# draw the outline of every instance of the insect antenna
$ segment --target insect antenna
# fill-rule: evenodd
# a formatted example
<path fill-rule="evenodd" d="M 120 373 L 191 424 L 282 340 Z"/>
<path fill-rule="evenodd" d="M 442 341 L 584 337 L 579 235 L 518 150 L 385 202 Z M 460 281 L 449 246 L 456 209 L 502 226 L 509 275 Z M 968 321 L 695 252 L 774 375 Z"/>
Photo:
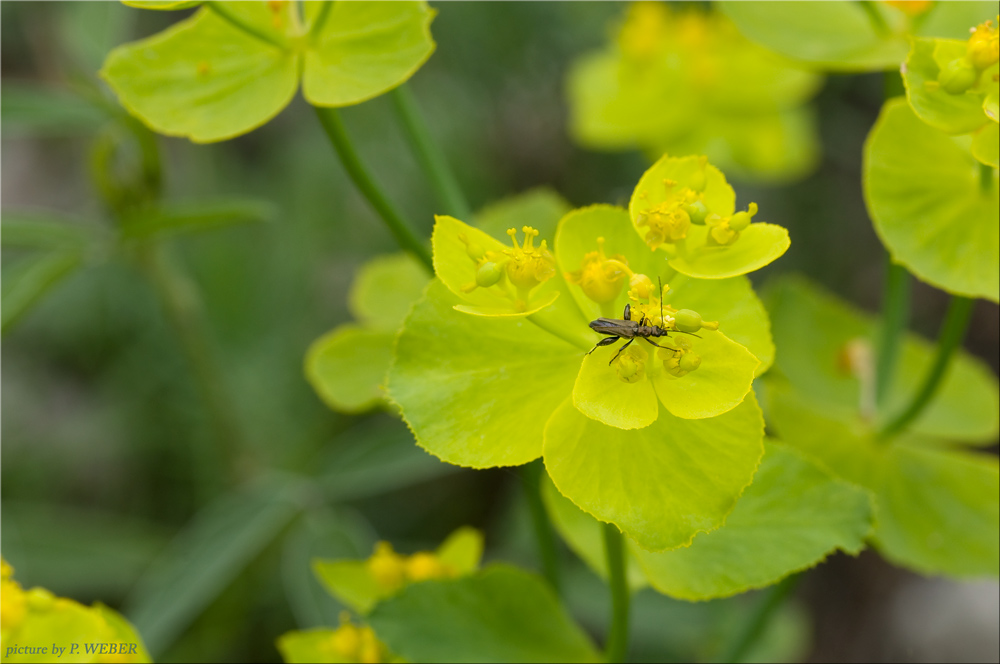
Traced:
<path fill-rule="evenodd" d="M 658 284 L 660 304 L 661 314 L 661 327 L 665 324 L 663 309 L 663 304 L 662 300 L 663 298 L 662 283 L 661 278 L 658 274 Z"/>

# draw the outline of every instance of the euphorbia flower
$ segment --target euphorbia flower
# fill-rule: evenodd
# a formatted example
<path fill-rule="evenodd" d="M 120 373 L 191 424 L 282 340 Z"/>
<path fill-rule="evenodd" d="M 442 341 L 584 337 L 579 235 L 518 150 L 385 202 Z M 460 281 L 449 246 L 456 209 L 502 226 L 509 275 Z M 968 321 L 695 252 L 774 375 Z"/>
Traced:
<path fill-rule="evenodd" d="M 687 545 L 695 533 L 717 528 L 751 479 L 762 452 L 763 420 L 750 389 L 753 376 L 769 364 L 773 354 L 766 316 L 745 277 L 699 281 L 675 272 L 661 253 L 652 251 L 636 232 L 627 210 L 601 204 L 569 213 L 560 220 L 550 253 L 559 269 L 525 297 L 520 312 L 517 296 L 495 285 L 466 289 L 490 252 L 504 251 L 501 242 L 455 219 L 439 216 L 433 238 L 437 277 L 411 311 L 398 338 L 386 389 L 424 448 L 447 462 L 477 468 L 523 464 L 543 455 L 548 472 L 561 492 L 600 520 L 614 522 L 646 549 L 661 550 Z M 619 354 L 621 344 L 593 349 L 599 338 L 588 325 L 599 317 L 621 319 L 628 303 L 633 321 L 660 328 L 664 336 L 632 339 L 629 348 Z"/>
<path fill-rule="evenodd" d="M 568 81 L 573 136 L 585 146 L 603 150 L 642 149 L 648 154 L 706 152 L 716 162 L 754 178 L 774 180 L 800 177 L 813 167 L 818 149 L 812 113 L 805 105 L 818 88 L 822 78 L 745 39 L 721 13 L 673 8 L 668 3 L 641 2 L 630 5 L 615 40 L 601 51 L 586 55 L 574 64 Z"/>

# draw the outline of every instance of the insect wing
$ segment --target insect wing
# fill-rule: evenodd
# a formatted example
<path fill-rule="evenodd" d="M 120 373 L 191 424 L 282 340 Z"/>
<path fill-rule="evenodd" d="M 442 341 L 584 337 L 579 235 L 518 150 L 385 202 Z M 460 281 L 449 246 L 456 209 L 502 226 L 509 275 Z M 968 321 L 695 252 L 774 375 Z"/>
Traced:
<path fill-rule="evenodd" d="M 602 334 L 629 337 L 633 336 L 638 324 L 632 321 L 627 321 L 605 318 L 603 317 L 593 321 L 589 325 L 593 330 Z"/>

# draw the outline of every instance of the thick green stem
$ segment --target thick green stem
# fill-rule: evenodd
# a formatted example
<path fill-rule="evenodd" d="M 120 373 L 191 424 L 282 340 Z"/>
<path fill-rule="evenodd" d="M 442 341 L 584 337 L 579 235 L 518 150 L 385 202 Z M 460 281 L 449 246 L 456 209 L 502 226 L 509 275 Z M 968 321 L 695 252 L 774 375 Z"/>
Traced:
<path fill-rule="evenodd" d="M 622 534 L 614 524 L 603 523 L 605 551 L 608 570 L 608 581 L 611 593 L 612 605 L 611 623 L 605 647 L 605 658 L 610 663 L 625 663 L 628 652 L 630 594 L 626 577 L 625 549 Z"/>
<path fill-rule="evenodd" d="M 211 350 L 196 290 L 187 278 L 169 263 L 161 247 L 147 246 L 140 253 L 142 265 L 154 286 L 170 323 L 173 327 L 189 363 L 209 416 L 211 426 L 219 443 L 221 454 L 231 464 L 226 470 L 230 481 L 237 481 L 245 468 L 244 448 L 238 425 L 238 421 L 225 389 L 222 373 Z"/>
<path fill-rule="evenodd" d="M 734 664 L 741 661 L 761 637 L 771 618 L 784 601 L 797 585 L 800 575 L 796 574 L 788 577 L 767 589 L 730 645 L 716 661 Z"/>
<path fill-rule="evenodd" d="M 422 116 L 412 93 L 407 85 L 403 84 L 392 91 L 390 95 L 408 140 L 422 168 L 428 176 L 440 204 L 444 206 L 445 212 L 470 223 L 472 215 L 471 209 L 443 153 L 432 137 Z"/>
<path fill-rule="evenodd" d="M 559 593 L 560 587 L 558 553 L 554 533 L 542 500 L 540 490 L 542 477 L 545 471 L 543 463 L 540 459 L 527 464 L 522 467 L 522 478 L 527 499 L 540 560 L 542 565 L 543 575 L 555 591 Z"/>
<path fill-rule="evenodd" d="M 364 166 L 348 137 L 339 113 L 336 109 L 325 107 L 314 107 L 319 119 L 328 137 L 338 154 L 345 169 L 357 187 L 380 216 L 391 231 L 400 247 L 409 252 L 422 263 L 429 273 L 433 273 L 433 265 L 430 252 L 425 244 L 414 232 L 387 198 Z"/>
<path fill-rule="evenodd" d="M 207 8 L 212 11 L 218 16 L 238 29 L 262 41 L 272 45 L 284 51 L 290 50 L 288 44 L 274 36 L 247 22 L 240 16 L 232 11 L 227 2 L 216 0 L 211 0 L 204 3 Z"/>
<path fill-rule="evenodd" d="M 879 333 L 876 358 L 876 405 L 882 404 L 892 382 L 901 344 L 901 337 L 906 328 L 909 316 L 910 304 L 910 278 L 906 268 L 887 259 L 886 273 L 882 308 L 883 308 L 882 324 Z"/>
<path fill-rule="evenodd" d="M 954 352 L 962 344 L 972 313 L 975 299 L 958 296 L 952 296 L 939 336 L 937 352 L 931 366 L 909 405 L 879 431 L 878 438 L 884 441 L 902 431 L 918 417 L 933 398 L 943 379 Z"/>

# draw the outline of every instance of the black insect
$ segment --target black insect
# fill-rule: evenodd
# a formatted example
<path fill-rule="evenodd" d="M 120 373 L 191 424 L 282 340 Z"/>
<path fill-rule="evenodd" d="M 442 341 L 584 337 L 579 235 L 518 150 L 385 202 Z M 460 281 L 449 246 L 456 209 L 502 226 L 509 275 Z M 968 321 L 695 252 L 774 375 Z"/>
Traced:
<path fill-rule="evenodd" d="M 622 320 L 601 317 L 589 323 L 589 327 L 600 334 L 608 335 L 608 338 L 602 339 L 587 354 L 591 353 L 599 347 L 612 344 L 621 339 L 629 339 L 610 360 L 609 365 L 637 338 L 641 338 L 657 348 L 664 348 L 658 344 L 650 340 L 651 337 L 658 337 L 669 336 L 669 331 L 658 325 L 646 325 L 647 320 L 644 315 L 637 321 L 631 321 L 630 305 L 626 303 Z M 664 320 L 662 296 L 660 303 L 661 313 L 661 321 Z M 662 292 L 662 285 L 659 290 Z"/>
<path fill-rule="evenodd" d="M 609 366 L 636 338 L 641 338 L 654 346 L 663 347 L 649 339 L 653 337 L 669 336 L 668 331 L 659 325 L 646 325 L 646 319 L 643 315 L 639 321 L 631 321 L 630 305 L 626 303 L 622 320 L 601 317 L 589 323 L 589 327 L 600 334 L 608 335 L 608 337 L 599 341 L 588 355 L 601 346 L 610 345 L 622 339 L 629 339 L 609 362 Z"/>

